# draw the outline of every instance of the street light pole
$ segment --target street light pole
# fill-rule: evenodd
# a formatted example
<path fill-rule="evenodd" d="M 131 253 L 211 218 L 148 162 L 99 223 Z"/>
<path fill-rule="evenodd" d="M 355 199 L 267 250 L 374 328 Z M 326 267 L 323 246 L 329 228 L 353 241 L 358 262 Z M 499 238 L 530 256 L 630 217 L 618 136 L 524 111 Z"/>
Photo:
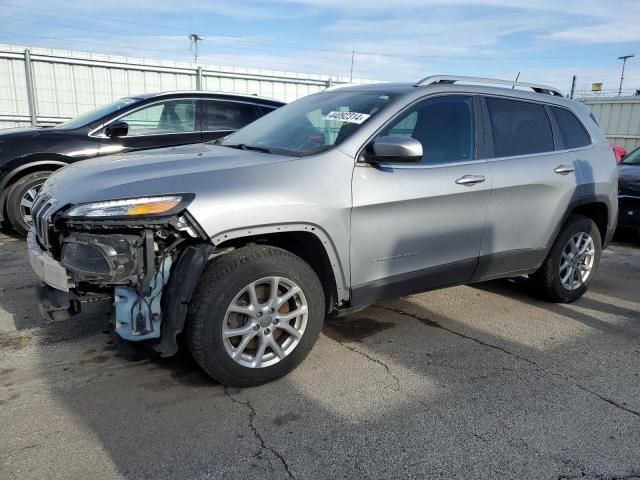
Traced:
<path fill-rule="evenodd" d="M 623 84 L 625 67 L 628 59 L 634 57 L 634 54 L 628 54 L 630 55 L 626 55 L 618 57 L 618 59 L 623 61 L 619 89 L 618 96 L 621 96 Z"/>

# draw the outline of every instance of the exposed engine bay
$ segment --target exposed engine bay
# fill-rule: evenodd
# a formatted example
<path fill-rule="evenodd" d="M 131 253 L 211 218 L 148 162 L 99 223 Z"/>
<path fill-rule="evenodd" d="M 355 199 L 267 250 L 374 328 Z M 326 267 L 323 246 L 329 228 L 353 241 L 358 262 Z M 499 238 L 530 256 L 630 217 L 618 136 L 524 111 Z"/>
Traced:
<path fill-rule="evenodd" d="M 42 250 L 67 271 L 68 292 L 48 285 L 39 288 L 41 311 L 48 318 L 56 320 L 86 312 L 111 311 L 114 331 L 122 338 L 131 341 L 156 340 L 154 348 L 165 357 L 177 353 L 176 337 L 183 329 L 188 303 L 206 263 L 216 252 L 215 247 L 206 241 L 194 221 L 185 213 L 164 218 L 117 220 L 69 219 L 61 215 L 47 223 L 45 233 L 37 223 L 35 239 Z"/>

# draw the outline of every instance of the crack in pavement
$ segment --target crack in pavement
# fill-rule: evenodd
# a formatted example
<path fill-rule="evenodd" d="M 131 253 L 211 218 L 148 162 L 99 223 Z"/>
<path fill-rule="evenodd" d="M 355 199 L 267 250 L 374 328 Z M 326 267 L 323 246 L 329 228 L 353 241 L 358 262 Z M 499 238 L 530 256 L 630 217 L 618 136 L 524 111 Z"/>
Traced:
<path fill-rule="evenodd" d="M 439 323 L 399 309 L 377 305 L 372 305 L 371 308 L 376 308 L 412 318 L 427 326 L 444 330 L 452 334 L 474 342 L 486 347 L 499 351 L 532 365 L 536 366 L 539 371 L 545 371 L 564 380 L 569 380 L 573 381 L 576 387 L 594 396 L 607 403 L 635 416 L 640 417 L 640 412 L 624 406 L 619 403 L 581 385 L 575 377 L 571 374 L 558 372 L 541 365 L 534 361 L 510 351 L 504 348 L 453 330 L 444 326 Z"/>
<path fill-rule="evenodd" d="M 289 478 L 295 479 L 296 478 L 291 471 L 289 466 L 283 455 L 273 448 L 267 445 L 262 435 L 255 425 L 254 421 L 257 414 L 256 410 L 249 401 L 243 402 L 233 397 L 228 388 L 225 385 L 224 390 L 225 394 L 232 402 L 243 406 L 249 410 L 249 415 L 248 424 L 254 435 L 260 444 L 260 451 L 254 456 L 259 456 L 262 451 L 267 450 L 269 451 L 280 460 Z"/>
<path fill-rule="evenodd" d="M 583 470 L 581 470 L 579 474 L 567 475 L 563 474 L 558 476 L 556 480 L 568 480 L 590 478 L 598 480 L 629 480 L 640 479 L 640 472 L 620 475 L 615 474 L 613 475 L 591 474 Z"/>
<path fill-rule="evenodd" d="M 481 345 L 501 352 L 519 359 L 524 362 L 537 366 L 536 362 L 525 357 L 523 357 L 504 348 L 484 341 L 456 331 L 446 327 L 435 321 L 423 318 L 415 314 L 398 309 L 377 305 L 373 305 L 370 307 L 392 312 L 401 315 L 407 316 L 416 320 L 432 328 L 438 328 L 460 337 L 474 342 Z"/>
<path fill-rule="evenodd" d="M 2 294 L 15 291 L 22 290 L 35 287 L 39 285 L 40 284 L 30 284 L 28 285 L 20 286 L 16 287 L 0 288 L 0 294 Z"/>
<path fill-rule="evenodd" d="M 640 418 L 640 412 L 627 407 L 596 392 L 587 388 L 580 384 L 576 383 L 576 386 L 584 391 L 596 396 L 602 400 L 616 407 L 634 415 Z"/>
<path fill-rule="evenodd" d="M 377 364 L 383 367 L 388 375 L 393 378 L 396 384 L 396 390 L 401 391 L 400 381 L 398 377 L 393 373 L 388 365 L 384 362 L 352 346 L 333 338 L 333 340 L 343 347 L 355 353 L 360 355 Z"/>
<path fill-rule="evenodd" d="M 396 386 L 393 390 L 420 404 L 425 410 L 429 410 L 429 406 L 420 398 L 413 394 L 404 390 L 398 377 L 392 372 L 390 367 L 384 362 L 350 345 L 346 344 L 335 338 L 328 337 L 339 345 L 357 354 L 362 356 L 372 362 L 381 366 L 385 369 L 387 375 L 394 379 Z"/>

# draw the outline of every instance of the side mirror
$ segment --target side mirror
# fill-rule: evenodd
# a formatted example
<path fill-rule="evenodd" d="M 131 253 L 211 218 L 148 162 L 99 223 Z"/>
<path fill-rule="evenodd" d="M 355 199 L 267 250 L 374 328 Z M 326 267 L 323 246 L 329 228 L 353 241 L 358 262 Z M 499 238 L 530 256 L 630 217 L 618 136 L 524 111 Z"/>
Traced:
<path fill-rule="evenodd" d="M 397 136 L 384 136 L 376 139 L 372 146 L 373 154 L 366 155 L 366 160 L 371 163 L 390 162 L 400 162 L 404 163 L 419 162 L 423 155 L 423 150 L 421 142 L 411 137 Z"/>
<path fill-rule="evenodd" d="M 115 121 L 109 125 L 105 128 L 104 133 L 107 137 L 113 138 L 126 136 L 128 132 L 128 124 L 123 121 Z"/>

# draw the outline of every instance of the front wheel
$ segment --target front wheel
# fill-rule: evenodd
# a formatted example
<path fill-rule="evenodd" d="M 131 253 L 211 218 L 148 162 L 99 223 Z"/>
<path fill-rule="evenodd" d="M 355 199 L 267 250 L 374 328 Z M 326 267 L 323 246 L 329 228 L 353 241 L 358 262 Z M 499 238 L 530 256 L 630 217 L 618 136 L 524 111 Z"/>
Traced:
<path fill-rule="evenodd" d="M 587 217 L 577 215 L 570 217 L 560 232 L 541 268 L 530 277 L 539 295 L 546 300 L 566 303 L 571 302 L 581 297 L 586 291 L 593 277 L 600 260 L 602 246 L 600 232 L 594 221 Z"/>
<path fill-rule="evenodd" d="M 209 375 L 223 384 L 238 387 L 256 386 L 284 376 L 302 362 L 312 348 L 321 330 L 324 318 L 324 296 L 321 284 L 314 270 L 300 258 L 284 250 L 268 246 L 250 246 L 233 251 L 218 258 L 205 269 L 190 303 L 187 328 L 188 344 L 195 359 Z"/>
<path fill-rule="evenodd" d="M 35 198 L 45 181 L 52 172 L 44 171 L 39 171 L 28 174 L 20 179 L 10 187 L 7 198 L 7 215 L 10 222 L 16 231 L 22 236 L 26 236 L 29 229 L 33 223 L 32 214 L 32 206 Z"/>

